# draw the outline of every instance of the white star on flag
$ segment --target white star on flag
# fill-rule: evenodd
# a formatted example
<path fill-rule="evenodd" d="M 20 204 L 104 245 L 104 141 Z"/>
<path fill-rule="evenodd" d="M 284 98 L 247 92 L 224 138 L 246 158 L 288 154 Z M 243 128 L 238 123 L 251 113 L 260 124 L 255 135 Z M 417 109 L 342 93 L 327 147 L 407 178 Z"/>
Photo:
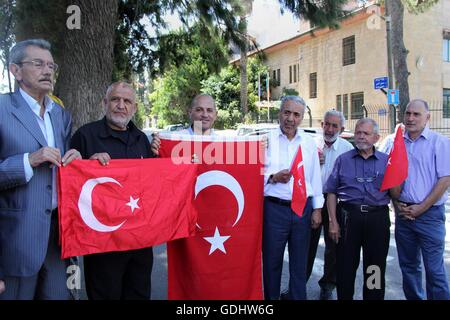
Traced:
<path fill-rule="evenodd" d="M 130 200 L 126 205 L 130 207 L 132 212 L 133 213 L 135 209 L 140 209 L 140 208 L 137 203 L 138 203 L 139 199 L 140 198 L 135 199 L 134 200 L 132 196 L 130 196 Z"/>
<path fill-rule="evenodd" d="M 219 232 L 218 227 L 216 227 L 215 232 L 213 237 L 205 237 L 203 238 L 211 244 L 211 246 L 209 254 L 210 255 L 216 250 L 218 249 L 224 253 L 226 254 L 226 251 L 224 247 L 224 242 L 230 238 L 230 236 L 221 236 Z"/>

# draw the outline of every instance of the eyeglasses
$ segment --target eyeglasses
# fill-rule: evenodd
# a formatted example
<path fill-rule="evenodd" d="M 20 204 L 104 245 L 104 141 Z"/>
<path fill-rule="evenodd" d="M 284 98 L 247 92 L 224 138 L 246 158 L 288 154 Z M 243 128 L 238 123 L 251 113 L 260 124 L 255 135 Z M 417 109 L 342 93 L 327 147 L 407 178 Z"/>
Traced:
<path fill-rule="evenodd" d="M 42 60 L 38 59 L 33 59 L 35 60 L 27 61 L 23 61 L 17 64 L 20 65 L 28 63 L 31 64 L 36 68 L 39 69 L 43 69 L 45 65 L 47 65 L 49 69 L 55 72 L 58 70 L 58 66 L 56 63 L 50 62 L 46 62 Z"/>

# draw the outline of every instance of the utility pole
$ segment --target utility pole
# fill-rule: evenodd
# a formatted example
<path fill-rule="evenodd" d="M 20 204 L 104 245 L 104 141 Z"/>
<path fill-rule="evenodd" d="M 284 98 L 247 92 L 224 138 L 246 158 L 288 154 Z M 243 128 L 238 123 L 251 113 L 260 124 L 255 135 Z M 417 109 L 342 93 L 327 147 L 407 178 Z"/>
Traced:
<path fill-rule="evenodd" d="M 391 32 L 391 18 L 389 10 L 389 2 L 393 0 L 385 0 L 385 18 L 386 26 L 387 48 L 388 70 L 388 75 L 389 89 L 395 89 L 396 87 L 394 77 L 392 58 L 392 48 L 391 41 L 392 37 Z M 395 131 L 396 121 L 396 113 L 397 111 L 395 105 L 389 105 L 389 114 L 391 114 L 390 121 L 390 131 L 393 132 Z"/>

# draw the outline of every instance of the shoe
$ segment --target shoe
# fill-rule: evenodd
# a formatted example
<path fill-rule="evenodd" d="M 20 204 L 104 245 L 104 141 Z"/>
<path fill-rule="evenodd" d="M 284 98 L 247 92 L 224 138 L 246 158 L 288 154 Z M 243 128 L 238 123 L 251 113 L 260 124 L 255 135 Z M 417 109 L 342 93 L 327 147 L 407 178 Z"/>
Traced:
<path fill-rule="evenodd" d="M 289 295 L 289 291 L 287 290 L 283 292 L 280 295 L 280 300 L 291 300 Z"/>
<path fill-rule="evenodd" d="M 320 300 L 331 300 L 332 298 L 332 290 L 328 289 L 321 288 L 320 293 Z"/>

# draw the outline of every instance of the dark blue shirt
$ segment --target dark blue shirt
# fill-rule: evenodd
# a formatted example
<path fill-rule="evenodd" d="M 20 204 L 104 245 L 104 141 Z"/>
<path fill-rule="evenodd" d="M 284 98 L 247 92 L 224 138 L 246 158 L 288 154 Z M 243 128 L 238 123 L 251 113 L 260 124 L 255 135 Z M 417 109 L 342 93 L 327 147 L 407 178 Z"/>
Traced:
<path fill-rule="evenodd" d="M 388 191 L 380 192 L 382 182 L 388 159 L 388 155 L 377 151 L 367 159 L 363 158 L 355 148 L 339 156 L 336 161 L 332 172 L 326 183 L 325 188 L 325 193 L 335 193 L 340 200 L 353 204 L 361 205 L 361 204 L 377 206 L 389 204 L 390 200 Z"/>

